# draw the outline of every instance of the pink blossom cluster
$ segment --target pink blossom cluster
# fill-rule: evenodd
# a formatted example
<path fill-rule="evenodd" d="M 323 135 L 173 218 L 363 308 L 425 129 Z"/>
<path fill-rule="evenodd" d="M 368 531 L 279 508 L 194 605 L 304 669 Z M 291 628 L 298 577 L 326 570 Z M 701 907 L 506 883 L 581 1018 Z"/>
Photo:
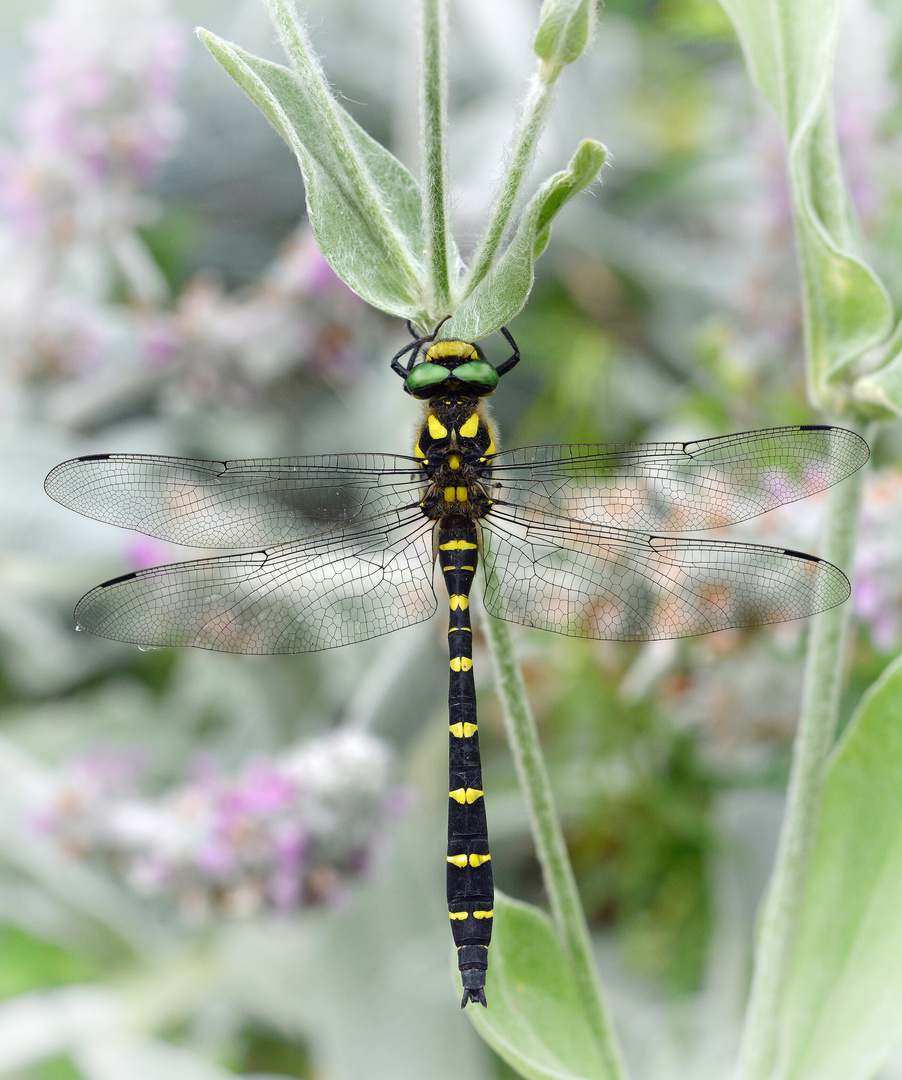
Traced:
<path fill-rule="evenodd" d="M 218 402 L 241 406 L 287 403 L 286 393 L 301 371 L 335 383 L 351 382 L 361 371 L 361 344 L 375 328 L 375 317 L 334 273 L 320 251 L 311 230 L 305 225 L 286 241 L 278 255 L 254 283 L 244 289 L 230 292 L 208 278 L 196 278 L 179 294 L 173 309 L 137 317 L 134 362 L 140 365 L 146 377 L 177 381 L 184 401 Z"/>
<path fill-rule="evenodd" d="M 38 826 L 75 856 L 104 864 L 140 894 L 174 898 L 182 915 L 194 924 L 216 913 L 243 917 L 266 911 L 285 913 L 306 905 L 337 901 L 347 883 L 367 870 L 386 818 L 400 807 L 399 793 L 389 787 L 390 755 L 384 743 L 359 731 L 344 730 L 303 744 L 277 758 L 252 760 L 235 775 L 226 775 L 208 764 L 197 766 L 191 781 L 156 798 L 141 794 L 137 788 L 142 769 L 138 755 L 99 751 L 81 759 L 64 771 L 51 804 L 38 814 Z"/>
<path fill-rule="evenodd" d="M 28 95 L 17 116 L 19 146 L 5 148 L 0 156 L 0 210 L 19 233 L 30 237 L 50 230 L 59 241 L 73 237 L 81 228 L 98 229 L 111 213 L 136 214 L 130 192 L 148 184 L 171 153 L 182 127 L 182 114 L 176 102 L 186 34 L 168 14 L 161 0 L 57 0 L 49 16 L 32 23 L 31 34 L 35 55 L 28 73 Z"/>
<path fill-rule="evenodd" d="M 138 408 L 180 415 L 198 405 L 294 411 L 304 395 L 307 373 L 333 384 L 349 381 L 359 373 L 362 343 L 373 339 L 374 317 L 363 314 L 364 305 L 332 272 L 307 228 L 297 231 L 253 284 L 231 292 L 207 275 L 193 279 L 176 298 L 138 230 L 156 214 L 147 193 L 160 165 L 172 152 L 185 118 L 178 104 L 179 74 L 189 30 L 169 16 L 166 0 L 56 0 L 48 16 L 30 25 L 34 56 L 28 72 L 28 93 L 17 117 L 18 142 L 0 148 L 0 372 L 22 383 L 37 377 L 49 397 L 47 410 L 72 428 L 93 427 Z"/>

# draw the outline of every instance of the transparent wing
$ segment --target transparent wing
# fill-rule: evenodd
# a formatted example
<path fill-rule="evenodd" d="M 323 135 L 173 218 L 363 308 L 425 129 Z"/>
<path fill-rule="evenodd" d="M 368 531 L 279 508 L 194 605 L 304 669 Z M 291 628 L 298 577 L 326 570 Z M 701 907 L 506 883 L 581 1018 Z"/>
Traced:
<path fill-rule="evenodd" d="M 500 452 L 492 458 L 492 497 L 496 502 L 559 515 L 577 522 L 649 531 L 675 532 L 716 528 L 742 521 L 831 486 L 860 468 L 869 457 L 868 445 L 853 432 L 834 427 L 807 426 L 769 429 L 686 443 L 539 446 Z"/>
<path fill-rule="evenodd" d="M 785 621 L 808 616 L 843 602 L 851 593 L 847 578 L 835 566 L 807 554 L 758 545 L 685 538 L 671 538 L 556 521 L 535 516 L 527 520 L 495 509 L 483 523 L 487 610 L 495 617 L 571 636 L 636 641 L 693 636 L 727 628 Z"/>
<path fill-rule="evenodd" d="M 275 544 L 302 538 L 415 504 L 422 484 L 421 468 L 411 459 L 385 454 L 358 454 L 219 462 L 147 455 L 111 454 L 72 459 L 54 468 L 45 480 L 45 490 L 54 500 L 86 516 L 182 545 L 213 548 L 231 548 Z"/>
<path fill-rule="evenodd" d="M 417 512 L 389 513 L 358 528 L 335 529 L 321 536 L 252 553 L 185 562 L 142 571 L 110 581 L 86 593 L 75 609 L 77 625 L 101 636 L 146 646 L 193 646 L 223 652 L 265 654 L 317 651 L 365 640 L 429 618 L 437 608 L 432 584 L 433 524 Z"/>

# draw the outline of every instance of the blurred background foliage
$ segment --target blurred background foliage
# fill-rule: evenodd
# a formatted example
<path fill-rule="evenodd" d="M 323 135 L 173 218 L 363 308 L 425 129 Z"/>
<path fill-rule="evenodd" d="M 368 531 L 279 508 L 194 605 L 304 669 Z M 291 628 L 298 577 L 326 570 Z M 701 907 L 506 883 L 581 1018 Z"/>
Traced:
<path fill-rule="evenodd" d="M 227 458 L 364 450 L 406 452 L 417 415 L 387 365 L 407 333 L 357 300 L 329 271 L 305 226 L 302 184 L 291 154 L 191 35 L 194 23 L 279 60 L 264 6 L 255 0 L 9 0 L 0 7 L 0 439 L 0 705 L 0 1075 L 31 1078 L 250 1075 L 420 1078 L 509 1076 L 456 1011 L 442 896 L 445 797 L 444 630 L 434 622 L 338 652 L 285 659 L 135 649 L 72 632 L 73 601 L 98 580 L 192 554 L 75 517 L 45 498 L 40 483 L 52 464 L 75 454 L 122 450 Z M 603 181 L 560 216 L 528 307 L 511 326 L 525 359 L 494 406 L 506 445 L 690 438 L 819 419 L 805 404 L 798 289 L 778 127 L 750 89 L 729 23 L 714 0 L 608 0 L 592 53 L 566 75 L 540 165 L 559 169 L 580 137 L 600 138 L 612 153 Z M 793 625 L 642 645 L 571 640 L 520 630 L 517 636 L 576 870 L 635 1076 L 697 1075 L 729 1058 L 745 990 L 752 923 L 772 851 L 798 701 L 804 626 Z M 836 112 L 850 187 L 877 271 L 902 304 L 899 66 L 902 8 L 890 0 L 850 0 L 837 63 Z M 450 159 L 456 232 L 464 252 L 477 232 L 526 74 L 537 5 L 526 0 L 456 0 L 452 5 Z M 416 160 L 414 1 L 309 0 L 306 18 L 334 86 L 358 121 L 411 166 Z M 886 431 L 877 445 L 856 569 L 856 616 L 847 712 L 900 646 L 902 492 L 898 432 Z M 476 642 L 496 884 L 513 895 L 542 902 L 542 888 L 479 636 Z M 817 552 L 820 511 L 814 498 L 749 525 L 743 536 Z M 506 355 L 501 338 L 485 345 L 495 361 Z"/>

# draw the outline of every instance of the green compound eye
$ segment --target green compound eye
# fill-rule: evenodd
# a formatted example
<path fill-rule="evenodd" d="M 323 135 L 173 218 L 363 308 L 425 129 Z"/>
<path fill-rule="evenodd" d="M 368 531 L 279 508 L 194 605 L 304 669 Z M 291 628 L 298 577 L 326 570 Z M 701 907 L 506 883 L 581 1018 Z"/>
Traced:
<path fill-rule="evenodd" d="M 436 386 L 446 380 L 451 373 L 447 368 L 432 362 L 424 362 L 414 367 L 412 371 L 408 374 L 406 383 L 408 391 L 415 397 L 428 397 Z"/>
<path fill-rule="evenodd" d="M 498 374 L 494 367 L 485 360 L 474 360 L 458 366 L 453 371 L 453 377 L 465 383 L 474 384 L 485 388 L 484 393 L 491 393 L 497 387 L 499 380 Z"/>

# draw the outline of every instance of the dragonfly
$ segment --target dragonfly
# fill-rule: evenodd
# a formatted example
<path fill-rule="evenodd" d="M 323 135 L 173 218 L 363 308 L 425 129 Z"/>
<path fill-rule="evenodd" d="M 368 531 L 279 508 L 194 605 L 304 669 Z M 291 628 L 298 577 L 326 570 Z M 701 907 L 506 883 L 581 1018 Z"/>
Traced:
<path fill-rule="evenodd" d="M 685 442 L 608 445 L 545 445 L 500 451 L 485 401 L 521 358 L 508 328 L 501 330 L 513 353 L 495 368 L 477 343 L 437 337 L 441 324 L 428 336 L 417 336 L 391 359 L 391 367 L 424 410 L 411 455 L 360 453 L 223 461 L 124 453 L 94 454 L 62 463 L 49 472 L 44 488 L 53 499 L 85 516 L 181 545 L 240 551 L 126 574 L 93 588 L 76 604 L 76 625 L 95 634 L 145 647 L 192 647 L 243 654 L 290 654 L 335 648 L 376 637 L 433 617 L 438 605 L 433 580 L 436 562 L 444 580 L 449 616 L 449 767 L 447 901 L 463 991 L 462 1002 L 484 1005 L 494 897 L 478 736 L 469 595 L 480 563 L 484 574 L 484 607 L 489 616 L 574 637 L 631 641 L 667 639 L 803 618 L 846 601 L 851 586 L 839 568 L 812 555 L 786 548 L 679 535 L 732 525 L 832 486 L 865 464 L 868 445 L 854 432 L 825 425 L 782 427 Z"/>

